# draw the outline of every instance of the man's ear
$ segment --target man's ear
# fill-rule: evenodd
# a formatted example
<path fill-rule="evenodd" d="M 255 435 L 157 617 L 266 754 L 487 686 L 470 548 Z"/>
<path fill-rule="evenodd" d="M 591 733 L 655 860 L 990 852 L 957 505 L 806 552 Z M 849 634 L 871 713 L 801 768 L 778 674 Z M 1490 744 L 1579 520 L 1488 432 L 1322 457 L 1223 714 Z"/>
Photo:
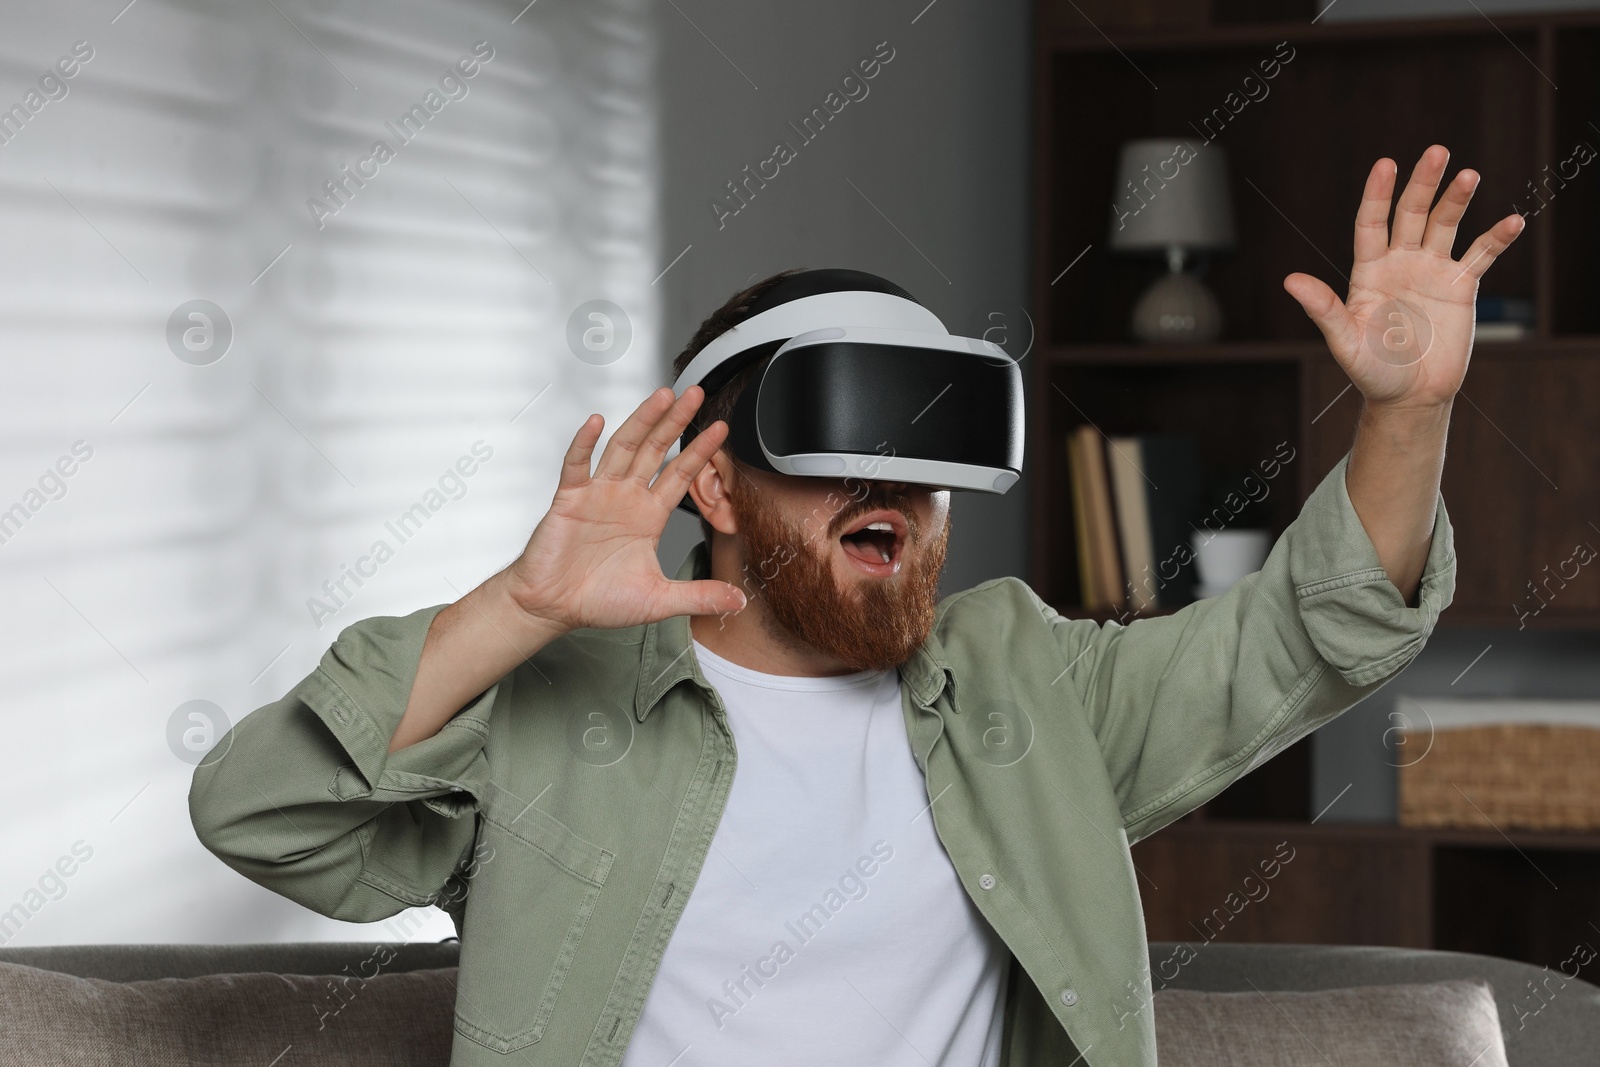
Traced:
<path fill-rule="evenodd" d="M 728 491 L 737 474 L 733 466 L 733 460 L 725 450 L 718 449 L 690 482 L 688 492 L 700 514 L 715 531 L 726 534 L 737 534 L 738 526 Z"/>

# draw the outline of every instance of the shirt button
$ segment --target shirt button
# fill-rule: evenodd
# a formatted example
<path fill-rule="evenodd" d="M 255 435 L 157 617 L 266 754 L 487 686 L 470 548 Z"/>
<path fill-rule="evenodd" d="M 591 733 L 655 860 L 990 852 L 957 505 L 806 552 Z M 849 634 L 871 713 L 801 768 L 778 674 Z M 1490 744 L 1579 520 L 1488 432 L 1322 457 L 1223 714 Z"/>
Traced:
<path fill-rule="evenodd" d="M 1060 995 L 1060 1000 L 1063 1005 L 1070 1007 L 1075 1005 L 1078 1001 L 1078 994 L 1073 990 L 1069 988 L 1063 990 Z"/>
<path fill-rule="evenodd" d="M 996 880 L 992 874 L 986 873 L 980 877 L 979 882 L 980 887 L 984 890 L 990 890 L 995 886 Z"/>

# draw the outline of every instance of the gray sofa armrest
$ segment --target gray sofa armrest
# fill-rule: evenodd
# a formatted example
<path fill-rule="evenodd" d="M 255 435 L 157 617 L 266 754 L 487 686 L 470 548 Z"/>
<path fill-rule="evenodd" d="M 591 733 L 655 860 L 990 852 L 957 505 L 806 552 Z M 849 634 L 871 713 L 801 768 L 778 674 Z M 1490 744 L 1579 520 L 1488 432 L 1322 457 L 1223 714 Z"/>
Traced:
<path fill-rule="evenodd" d="M 1195 942 L 1153 942 L 1149 945 L 1153 987 L 1224 992 L 1247 992 L 1251 990 L 1311 991 L 1346 987 L 1481 978 L 1493 986 L 1510 1067 L 1560 1067 L 1588 1061 L 1600 1031 L 1600 988 L 1574 976 L 1576 966 L 1568 966 L 1565 973 L 1517 961 L 1472 954 L 1387 947 L 1296 945 L 1230 944 Z"/>
<path fill-rule="evenodd" d="M 0 949 L 0 961 L 84 977 L 123 982 L 165 978 L 190 978 L 204 975 L 259 972 L 312 975 L 365 974 L 373 970 L 369 960 L 379 942 L 308 942 L 265 944 L 113 944 L 23 947 Z M 394 956 L 380 968 L 386 973 L 457 966 L 459 943 L 453 940 L 444 942 L 385 943 Z"/>

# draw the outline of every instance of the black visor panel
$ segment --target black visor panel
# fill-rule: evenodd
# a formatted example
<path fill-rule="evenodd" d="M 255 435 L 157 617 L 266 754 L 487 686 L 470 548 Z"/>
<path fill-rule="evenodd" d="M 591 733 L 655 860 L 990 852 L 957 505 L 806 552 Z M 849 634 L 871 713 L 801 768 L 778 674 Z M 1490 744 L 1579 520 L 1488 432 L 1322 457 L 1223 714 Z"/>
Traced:
<path fill-rule="evenodd" d="M 1020 370 L 1012 359 L 970 352 L 843 340 L 809 345 L 782 353 L 773 359 L 760 383 L 756 418 L 763 444 L 776 456 L 816 453 L 888 455 L 1021 471 L 1024 448 L 1024 403 Z"/>

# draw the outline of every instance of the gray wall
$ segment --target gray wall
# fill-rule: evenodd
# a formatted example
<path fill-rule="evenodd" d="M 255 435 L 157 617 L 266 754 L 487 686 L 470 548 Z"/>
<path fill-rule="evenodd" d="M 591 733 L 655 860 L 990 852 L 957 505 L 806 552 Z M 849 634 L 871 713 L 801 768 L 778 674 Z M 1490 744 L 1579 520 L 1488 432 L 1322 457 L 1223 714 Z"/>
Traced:
<path fill-rule="evenodd" d="M 1030 4 L 1023 0 L 979 4 L 976 0 L 917 0 L 869 5 L 831 0 L 803 5 L 676 0 L 659 8 L 662 43 L 663 268 L 686 247 L 690 248 L 663 276 L 663 372 L 704 316 L 749 281 L 787 267 L 845 267 L 870 271 L 895 280 L 938 314 L 952 332 L 977 336 L 1004 322 L 1010 335 L 988 334 L 1018 357 L 1026 350 L 1029 330 L 1023 307 L 1027 290 L 1030 140 Z M 950 592 L 1004 574 L 1026 575 L 1027 481 L 1001 496 L 954 493 L 952 544 L 944 588 Z M 884 41 L 894 56 L 808 144 L 792 129 Z M 726 184 L 768 159 L 781 139 L 797 152 L 739 213 L 719 221 L 710 205 L 727 194 Z M 664 566 L 674 569 L 699 535 L 696 521 L 681 513 L 673 518 L 660 547 Z"/>

